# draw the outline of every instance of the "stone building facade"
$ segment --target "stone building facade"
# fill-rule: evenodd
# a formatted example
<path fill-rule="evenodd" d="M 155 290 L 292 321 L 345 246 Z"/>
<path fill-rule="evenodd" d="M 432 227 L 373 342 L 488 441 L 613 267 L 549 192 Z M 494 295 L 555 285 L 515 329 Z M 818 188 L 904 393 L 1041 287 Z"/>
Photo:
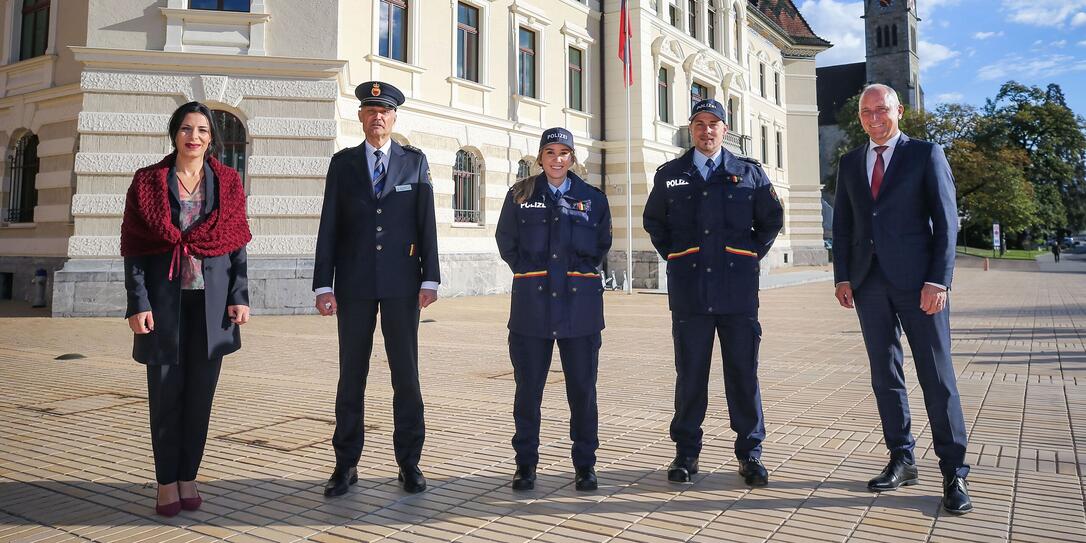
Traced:
<path fill-rule="evenodd" d="M 258 312 L 309 312 L 312 257 L 327 164 L 334 151 L 363 141 L 353 86 L 373 78 L 391 82 L 409 97 L 398 116 L 394 140 L 421 148 L 428 155 L 435 187 L 444 296 L 507 291 L 511 276 L 497 254 L 492 234 L 506 189 L 518 178 L 537 171 L 534 159 L 539 135 L 547 126 L 566 126 L 577 136 L 578 173 L 607 193 L 613 208 L 615 244 L 609 264 L 621 276 L 626 245 L 626 133 L 632 141 L 635 286 L 655 286 L 657 259 L 640 227 L 640 214 L 656 167 L 686 147 L 685 120 L 693 95 L 713 97 L 728 105 L 733 128 L 727 142 L 731 150 L 759 158 L 785 200 L 789 224 L 766 264 L 825 263 L 821 240 L 814 55 L 830 45 L 813 34 L 791 1 L 631 0 L 635 84 L 631 87 L 632 123 L 627 125 L 621 68 L 617 58 L 618 0 L 104 0 L 41 0 L 47 29 L 39 51 L 17 51 L 28 15 L 23 0 L 7 0 L 3 5 L 4 61 L 0 74 L 0 140 L 9 154 L 0 195 L 0 278 L 10 282 L 9 296 L 21 298 L 35 268 L 47 268 L 53 315 L 119 314 L 124 301 L 118 234 L 126 189 L 136 168 L 155 162 L 171 150 L 165 129 L 170 111 L 190 99 L 206 102 L 226 129 L 226 161 L 244 173 L 253 240 L 249 248 L 252 303 Z"/>

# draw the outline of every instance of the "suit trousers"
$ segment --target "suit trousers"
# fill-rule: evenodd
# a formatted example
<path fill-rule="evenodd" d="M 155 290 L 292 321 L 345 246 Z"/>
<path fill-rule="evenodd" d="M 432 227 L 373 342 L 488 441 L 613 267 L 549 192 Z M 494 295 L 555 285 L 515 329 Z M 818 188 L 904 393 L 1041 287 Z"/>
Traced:
<path fill-rule="evenodd" d="M 214 395 L 220 373 L 222 357 L 208 358 L 204 290 L 183 290 L 181 297 L 179 329 L 180 344 L 179 363 L 175 365 L 146 365 L 147 375 L 150 425 L 157 483 L 162 484 L 195 480 L 204 451 Z"/>
<path fill-rule="evenodd" d="M 759 349 L 762 330 L 755 314 L 715 315 L 672 312 L 672 317 L 676 372 L 675 413 L 670 428 L 670 437 L 676 444 L 677 456 L 696 457 L 701 453 L 703 432 L 702 427 L 708 404 L 708 382 L 715 336 L 720 338 L 723 361 L 724 386 L 731 428 L 736 434 L 734 453 L 738 459 L 760 458 L 765 431 L 759 383 L 757 375 Z"/>
<path fill-rule="evenodd" d="M 909 462 L 915 462 L 913 451 L 915 443 L 911 430 L 911 420 L 903 364 L 903 351 L 900 339 L 903 330 L 906 334 L 931 427 L 934 449 L 940 460 L 941 472 L 966 477 L 970 468 L 965 463 L 967 436 L 951 355 L 949 314 L 950 308 L 949 297 L 945 308 L 934 315 L 928 315 L 920 309 L 920 290 L 902 290 L 892 287 L 877 264 L 873 262 L 871 270 L 854 294 L 855 305 L 869 358 L 872 385 L 883 429 L 885 442 L 892 455 L 902 457 Z"/>
<path fill-rule="evenodd" d="M 393 409 L 394 425 L 393 442 L 397 464 L 401 466 L 414 466 L 419 463 L 425 435 L 423 405 L 418 372 L 418 340 L 419 312 L 417 296 L 375 300 L 338 300 L 339 365 L 340 369 L 335 409 L 336 426 L 332 441 L 335 450 L 337 466 L 355 466 L 359 461 L 364 445 L 364 399 L 374 332 L 379 313 L 393 389 Z"/>
<path fill-rule="evenodd" d="M 554 343 L 558 344 L 565 383 L 566 395 L 571 415 L 569 433 L 572 444 L 572 460 L 575 468 L 594 467 L 596 460 L 595 452 L 598 448 L 598 416 L 596 387 L 601 334 L 596 333 L 578 337 L 557 339 L 528 336 L 509 332 L 509 348 L 516 386 L 513 409 L 515 432 L 512 442 L 518 464 L 537 464 L 543 393 L 550 367 Z"/>

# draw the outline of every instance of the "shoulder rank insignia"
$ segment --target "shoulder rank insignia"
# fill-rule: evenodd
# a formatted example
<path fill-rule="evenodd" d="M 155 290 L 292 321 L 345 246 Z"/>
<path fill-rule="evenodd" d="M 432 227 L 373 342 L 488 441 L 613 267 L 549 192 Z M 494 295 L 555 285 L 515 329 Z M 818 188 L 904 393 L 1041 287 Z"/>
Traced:
<path fill-rule="evenodd" d="M 739 156 L 741 157 L 736 157 L 740 160 L 756 165 L 760 166 L 761 164 L 758 160 L 751 157 L 743 156 Z"/>
<path fill-rule="evenodd" d="M 412 145 L 402 145 L 402 148 L 409 151 L 421 154 L 423 154 L 422 150 Z"/>

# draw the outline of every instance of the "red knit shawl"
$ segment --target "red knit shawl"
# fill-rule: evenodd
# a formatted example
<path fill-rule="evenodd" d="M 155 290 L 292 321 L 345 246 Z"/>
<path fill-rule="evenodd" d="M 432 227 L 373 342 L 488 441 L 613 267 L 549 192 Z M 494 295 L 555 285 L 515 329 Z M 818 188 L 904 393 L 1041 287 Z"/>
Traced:
<path fill-rule="evenodd" d="M 244 188 L 237 172 L 212 157 L 207 159 L 215 175 L 218 194 L 218 205 L 203 221 L 183 234 L 172 221 L 167 176 L 176 159 L 176 153 L 171 153 L 158 163 L 141 169 L 136 172 L 127 194 L 125 210 L 121 230 L 121 256 L 139 256 L 165 253 L 172 250 L 176 254 L 192 254 L 198 257 L 211 257 L 230 253 L 246 245 L 252 238 L 247 221 Z"/>

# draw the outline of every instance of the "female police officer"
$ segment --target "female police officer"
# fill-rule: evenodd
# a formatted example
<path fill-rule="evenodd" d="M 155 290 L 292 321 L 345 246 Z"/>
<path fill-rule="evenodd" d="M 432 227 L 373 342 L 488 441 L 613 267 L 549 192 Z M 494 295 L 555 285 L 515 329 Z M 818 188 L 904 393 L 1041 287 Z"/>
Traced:
<path fill-rule="evenodd" d="M 509 347 L 516 385 L 514 404 L 515 435 L 512 440 L 517 466 L 512 485 L 515 490 L 534 489 L 538 459 L 541 402 L 555 340 L 558 344 L 571 413 L 570 432 L 577 490 L 596 490 L 598 481 L 594 470 L 598 419 L 595 387 L 602 328 L 604 329 L 602 287 L 598 268 L 611 245 L 611 216 L 605 195 L 568 170 L 577 162 L 572 134 L 563 128 L 550 128 L 542 134 L 537 161 L 544 173 L 518 181 L 506 196 L 496 230 L 498 250 L 514 273 L 509 330 Z"/>

